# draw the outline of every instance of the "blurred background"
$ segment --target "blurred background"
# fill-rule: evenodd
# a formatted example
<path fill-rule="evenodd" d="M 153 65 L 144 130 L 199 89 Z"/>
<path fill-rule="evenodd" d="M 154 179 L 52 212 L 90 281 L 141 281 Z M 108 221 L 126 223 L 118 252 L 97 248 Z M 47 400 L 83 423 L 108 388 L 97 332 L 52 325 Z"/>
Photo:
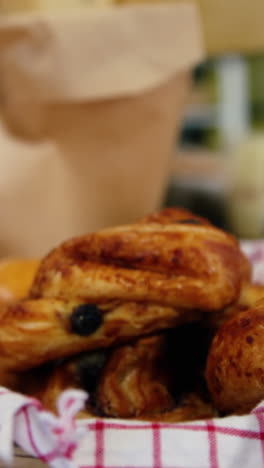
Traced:
<path fill-rule="evenodd" d="M 164 204 L 170 206 L 179 204 L 209 218 L 216 224 L 242 237 L 263 237 L 264 223 L 263 189 L 264 183 L 264 54 L 258 53 L 249 55 L 227 54 L 204 62 L 193 70 L 193 86 L 184 116 L 180 139 L 177 145 L 177 156 L 173 164 L 171 178 Z"/>
<path fill-rule="evenodd" d="M 195 0 L 191 1 L 171 0 L 42 0 L 0 0 L 1 51 L 0 58 L 1 99 L 5 113 L 4 130 L 16 146 L 9 146 L 13 167 L 24 167 L 20 153 L 29 166 L 28 176 L 13 177 L 15 198 L 6 194 L 6 179 L 2 173 L 0 188 L 5 195 L 0 202 L 0 219 L 7 241 L 3 237 L 3 253 L 42 253 L 60 240 L 70 236 L 109 225 L 132 221 L 153 207 L 180 206 L 187 208 L 243 239 L 256 239 L 264 237 L 264 33 L 262 23 L 264 12 L 263 0 Z M 57 19 L 67 11 L 68 19 L 76 9 L 87 7 L 98 10 L 115 7 L 111 14 L 98 13 L 97 19 L 87 16 L 87 32 L 84 18 L 89 9 L 77 19 L 67 20 L 63 27 Z M 144 8 L 178 4 L 179 17 L 174 9 L 175 28 L 168 12 L 163 11 L 159 22 L 158 10 L 150 17 Z M 42 30 L 33 16 L 21 25 L 18 18 L 20 14 L 41 15 L 47 11 L 55 19 L 42 20 Z M 162 84 L 149 81 L 151 66 L 157 61 L 155 72 L 163 71 Z M 192 83 L 191 90 L 187 92 L 187 80 L 183 75 L 186 71 L 191 74 Z M 140 46 L 134 55 L 133 44 L 141 41 L 144 52 L 141 57 Z M 37 167 L 34 154 L 41 151 L 42 166 Z M 48 105 L 42 98 L 51 91 L 52 98 Z M 176 133 L 170 161 L 171 136 Z M 20 240 L 14 229 L 16 223 L 20 225 Z M 204 53 L 201 53 L 200 30 L 204 41 Z M 179 6 L 188 4 L 196 7 L 193 11 Z M 21 218 L 9 224 L 10 214 Z M 35 188 L 30 188 L 30 173 L 35 181 Z M 49 191 L 43 176 L 49 173 Z M 14 14 L 16 18 L 14 23 L 5 23 Z M 63 206 L 63 217 L 56 216 Z M 10 163 L 6 162 L 6 171 L 10 173 Z M 127 11 L 119 15 L 118 11 L 127 7 Z M 144 78 L 140 84 L 140 74 L 143 70 Z M 54 146 L 43 146 L 43 140 Z M 58 61 L 62 67 L 52 66 Z M 104 77 L 99 72 L 107 70 Z M 2 160 L 9 157 L 2 153 Z M 183 116 L 180 111 L 184 102 Z M 13 158 L 13 147 L 17 154 Z"/>

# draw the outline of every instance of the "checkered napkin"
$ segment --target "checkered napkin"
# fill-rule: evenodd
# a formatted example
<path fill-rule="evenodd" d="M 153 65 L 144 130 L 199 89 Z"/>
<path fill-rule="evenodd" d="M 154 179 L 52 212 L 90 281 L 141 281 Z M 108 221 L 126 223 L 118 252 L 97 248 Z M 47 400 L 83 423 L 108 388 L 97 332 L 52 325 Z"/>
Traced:
<path fill-rule="evenodd" d="M 12 463 L 14 442 L 27 453 L 45 462 L 52 468 L 264 468 L 264 401 L 251 414 L 244 416 L 229 417 L 181 424 L 163 424 L 116 420 L 75 420 L 75 414 L 84 406 L 87 395 L 82 391 L 70 390 L 63 393 L 58 400 L 58 417 L 45 411 L 37 400 L 17 394 L 0 387 L 0 457 L 7 463 Z M 241 246 L 254 265 L 254 280 L 260 282 L 264 282 L 264 240 L 255 243 L 245 242 Z"/>

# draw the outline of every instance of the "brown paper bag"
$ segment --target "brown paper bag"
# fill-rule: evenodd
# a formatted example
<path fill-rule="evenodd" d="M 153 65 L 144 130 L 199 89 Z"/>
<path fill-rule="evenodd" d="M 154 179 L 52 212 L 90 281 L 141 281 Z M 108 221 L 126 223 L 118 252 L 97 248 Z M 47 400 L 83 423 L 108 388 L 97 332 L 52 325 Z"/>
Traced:
<path fill-rule="evenodd" d="M 41 255 L 63 239 L 112 224 L 128 222 L 160 206 L 168 178 L 170 158 L 178 130 L 189 85 L 189 69 L 203 57 L 203 51 L 198 15 L 194 6 L 186 4 L 172 6 L 166 5 L 150 8 L 146 6 L 100 9 L 87 13 L 81 11 L 70 15 L 30 14 L 23 16 L 6 16 L 0 20 L 0 84 L 2 100 L 2 125 L 0 129 L 0 255 Z"/>

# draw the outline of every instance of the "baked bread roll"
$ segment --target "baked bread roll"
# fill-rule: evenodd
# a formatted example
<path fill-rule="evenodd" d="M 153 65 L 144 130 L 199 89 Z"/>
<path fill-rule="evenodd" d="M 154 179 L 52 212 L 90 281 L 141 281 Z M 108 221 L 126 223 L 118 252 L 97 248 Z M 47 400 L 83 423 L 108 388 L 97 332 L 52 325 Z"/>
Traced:
<path fill-rule="evenodd" d="M 241 313 L 225 323 L 219 330 L 214 339 L 208 357 L 206 371 L 206 378 L 209 390 L 216 408 L 225 414 L 230 413 L 246 413 L 253 409 L 264 397 L 264 299 L 262 299 L 256 305 Z"/>

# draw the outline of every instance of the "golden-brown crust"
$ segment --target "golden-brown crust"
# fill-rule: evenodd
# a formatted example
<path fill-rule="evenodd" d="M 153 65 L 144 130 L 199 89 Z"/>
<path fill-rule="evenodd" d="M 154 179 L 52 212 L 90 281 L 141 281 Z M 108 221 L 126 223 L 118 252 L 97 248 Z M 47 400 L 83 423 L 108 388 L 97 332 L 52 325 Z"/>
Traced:
<path fill-rule="evenodd" d="M 240 273 L 242 277 L 243 285 L 248 283 L 252 283 L 252 276 L 253 268 L 248 258 L 244 253 L 245 252 L 241 252 L 241 258 L 240 269 Z"/>
<path fill-rule="evenodd" d="M 109 417 L 135 419 L 140 420 L 173 423 L 189 421 L 214 417 L 218 415 L 217 411 L 210 402 L 201 397 L 197 392 L 186 393 L 177 403 L 173 398 L 169 390 L 171 383 L 171 370 L 166 369 L 166 361 L 164 361 L 164 351 L 165 337 L 150 337 L 139 341 L 134 345 L 122 347 L 112 351 L 97 383 L 97 391 L 87 399 L 86 408 L 78 413 L 77 418 Z M 42 381 L 42 387 L 33 395 L 40 400 L 45 408 L 55 413 L 57 412 L 57 400 L 60 394 L 67 389 L 86 388 L 81 385 L 80 372 L 80 362 L 88 356 L 84 354 L 57 365 L 45 382 Z"/>
<path fill-rule="evenodd" d="M 84 417 L 91 414 L 117 418 L 132 418 L 172 409 L 175 405 L 174 401 L 168 389 L 170 382 L 170 377 L 164 361 L 165 343 L 165 338 L 157 336 L 141 339 L 130 345 L 123 346 L 108 352 L 108 357 L 96 386 L 93 401 L 93 406 L 80 413 L 77 417 Z M 81 364 L 89 354 L 82 354 L 63 363 L 55 368 L 43 389 L 42 393 L 38 395 L 46 408 L 55 411 L 57 398 L 63 390 L 71 388 L 81 388 L 85 390 L 80 374 Z"/>
<path fill-rule="evenodd" d="M 214 407 L 211 402 L 204 401 L 197 393 L 190 393 L 185 396 L 177 406 L 172 411 L 164 412 L 142 416 L 138 419 L 149 421 L 162 423 L 178 423 L 191 421 L 196 420 L 209 419 L 214 418 L 218 416 L 218 412 Z"/>
<path fill-rule="evenodd" d="M 188 224 L 174 221 L 170 224 L 148 222 L 108 229 L 71 240 L 58 247 L 43 260 L 33 285 L 31 297 L 40 297 L 81 298 L 88 301 L 124 300 L 129 301 L 145 301 L 189 309 L 214 310 L 220 309 L 235 301 L 239 295 L 245 272 L 245 259 L 236 240 L 231 236 L 208 224 Z M 176 219 L 178 210 L 174 210 Z M 158 216 L 162 217 L 162 211 Z"/>
<path fill-rule="evenodd" d="M 78 380 L 77 371 L 78 357 L 76 360 L 72 359 L 54 367 L 50 375 L 47 375 L 45 381 L 42 380 L 42 386 L 36 389 L 32 396 L 36 397 L 42 404 L 44 408 L 56 414 L 58 409 L 57 406 L 58 399 L 62 392 L 66 390 L 75 389 L 80 389 L 80 384 Z M 76 415 L 78 419 L 83 418 L 87 418 L 96 417 L 89 409 L 89 398 L 87 394 L 87 406 Z"/>
<path fill-rule="evenodd" d="M 6 307 L 5 312 L 0 313 L 0 341 L 1 369 L 8 371 L 20 371 L 32 368 L 45 362 L 75 354 L 84 351 L 107 347 L 129 341 L 133 338 L 152 333 L 158 330 L 173 327 L 179 324 L 194 320 L 199 314 L 193 310 L 188 312 L 152 304 L 131 303 L 103 304 L 98 305 L 103 317 L 103 321 L 100 327 L 93 333 L 87 336 L 80 336 L 71 330 L 70 322 L 73 311 L 78 303 L 59 300 L 51 299 L 28 300 Z"/>
<path fill-rule="evenodd" d="M 95 355 L 85 353 L 56 365 L 39 392 L 35 394 L 41 401 L 44 407 L 56 413 L 57 409 L 56 403 L 59 396 L 65 389 L 87 389 L 85 383 L 94 385 L 88 378 L 95 378 L 95 386 L 87 401 L 86 408 L 77 414 L 78 418 L 104 417 L 132 419 L 173 423 L 213 417 L 217 415 L 217 411 L 213 407 L 211 403 L 203 398 L 196 392 L 190 391 L 183 395 L 178 402 L 173 398 L 173 369 L 167 361 L 167 336 L 163 335 L 140 339 L 135 343 L 107 351 L 106 358 L 98 376 L 94 373 L 83 374 L 88 362 L 88 366 L 96 362 L 88 358 Z"/>
<path fill-rule="evenodd" d="M 206 316 L 206 326 L 211 328 L 217 330 L 228 320 L 236 316 L 243 311 L 248 309 L 249 307 L 253 307 L 259 300 L 264 299 L 264 286 L 260 284 L 250 283 L 244 283 L 242 287 L 240 296 L 237 301 L 237 302 L 221 311 L 218 311 L 212 314 Z"/>
<path fill-rule="evenodd" d="M 256 283 L 247 283 L 242 288 L 238 303 L 242 306 L 245 307 L 251 307 L 255 305 L 259 300 L 264 299 L 264 285 Z"/>
<path fill-rule="evenodd" d="M 251 409 L 264 398 L 264 301 L 262 298 L 256 305 L 241 313 L 225 323 L 220 329 L 216 335 L 209 353 L 207 362 L 206 375 L 207 382 L 211 395 L 216 406 L 220 411 L 227 412 L 245 413 Z"/>

